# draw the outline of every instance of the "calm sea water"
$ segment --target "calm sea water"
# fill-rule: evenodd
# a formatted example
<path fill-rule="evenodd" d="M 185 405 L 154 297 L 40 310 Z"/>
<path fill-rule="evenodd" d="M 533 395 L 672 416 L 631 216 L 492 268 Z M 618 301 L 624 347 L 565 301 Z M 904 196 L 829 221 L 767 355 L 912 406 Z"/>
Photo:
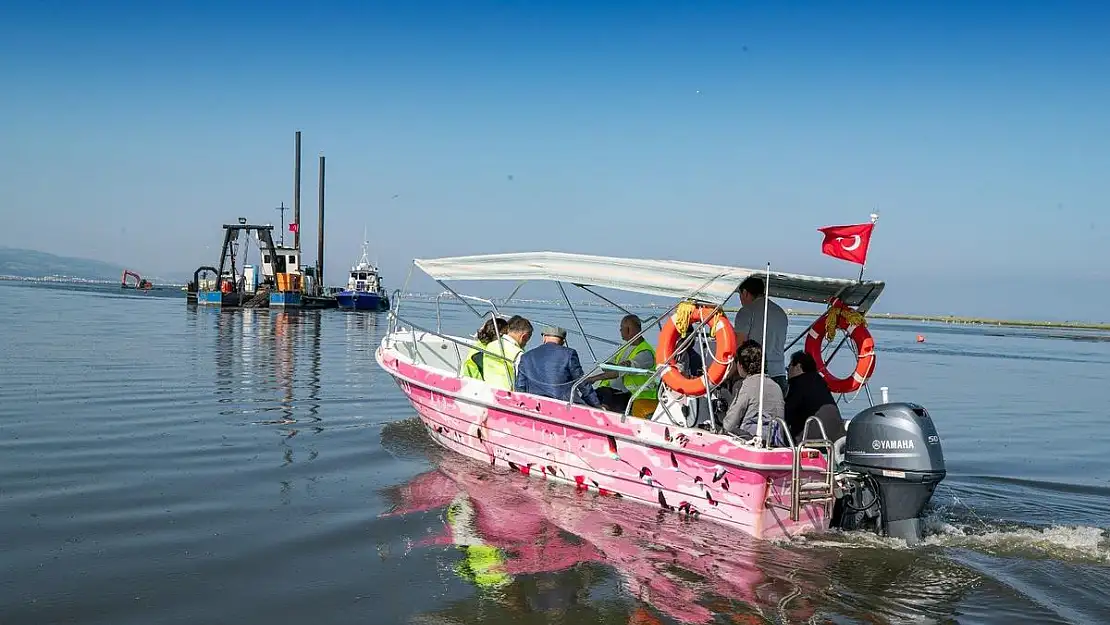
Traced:
<path fill-rule="evenodd" d="M 1110 344 L 1096 335 L 889 323 L 873 324 L 881 355 L 874 386 L 889 385 L 892 398 L 917 401 L 930 408 L 944 441 L 949 476 L 935 497 L 927 543 L 917 548 L 863 534 L 833 534 L 791 542 L 757 542 L 710 525 L 508 474 L 443 453 L 428 439 L 400 391 L 372 359 L 387 322 L 384 315 L 190 309 L 178 292 L 121 295 L 117 289 L 0 285 L 0 623 L 237 623 L 607 623 L 1093 623 L 1106 622 L 1110 613 L 1110 450 L 1105 378 Z M 591 333 L 616 335 L 616 316 L 591 309 L 582 316 Z M 472 332 L 475 319 L 462 307 L 445 307 L 444 328 Z M 434 307 L 408 303 L 402 313 L 434 328 Z M 575 327 L 562 311 L 529 307 L 527 315 Z M 498 574 L 480 574 L 490 560 Z"/>

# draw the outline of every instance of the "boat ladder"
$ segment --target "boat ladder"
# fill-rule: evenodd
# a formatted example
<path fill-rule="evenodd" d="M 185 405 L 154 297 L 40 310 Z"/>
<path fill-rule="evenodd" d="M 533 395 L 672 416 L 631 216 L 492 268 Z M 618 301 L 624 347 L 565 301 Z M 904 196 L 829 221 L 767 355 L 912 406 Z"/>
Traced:
<path fill-rule="evenodd" d="M 798 522 L 802 504 L 823 503 L 827 517 L 830 513 L 835 497 L 834 489 L 835 485 L 834 444 L 829 440 L 824 426 L 818 418 L 812 415 L 806 420 L 800 441 L 796 445 L 790 440 L 792 452 L 792 467 L 790 488 L 791 500 L 789 507 L 776 501 L 770 482 L 765 502 L 767 506 L 789 511 L 791 520 Z M 803 455 L 809 449 L 824 453 L 827 460 L 826 468 L 821 473 L 821 479 L 813 479 L 803 478 L 801 463 Z M 821 439 L 806 440 L 811 423 L 816 423 Z M 780 419 L 776 419 L 780 427 L 788 432 L 785 422 Z"/>
<path fill-rule="evenodd" d="M 260 290 L 249 299 L 241 305 L 244 308 L 255 308 L 265 306 L 269 301 L 269 292 L 264 290 Z"/>

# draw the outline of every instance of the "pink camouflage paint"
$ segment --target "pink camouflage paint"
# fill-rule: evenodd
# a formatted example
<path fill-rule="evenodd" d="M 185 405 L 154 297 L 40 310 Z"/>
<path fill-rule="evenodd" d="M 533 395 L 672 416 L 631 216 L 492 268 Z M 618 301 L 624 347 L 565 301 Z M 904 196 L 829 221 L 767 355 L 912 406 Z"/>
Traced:
<path fill-rule="evenodd" d="M 632 417 L 622 423 L 616 414 L 528 394 L 496 389 L 479 380 L 457 377 L 410 361 L 394 350 L 379 346 L 375 359 L 399 384 L 437 444 L 474 460 L 509 467 L 527 475 L 566 483 L 577 488 L 620 497 L 684 515 L 707 518 L 763 539 L 827 529 L 829 521 L 822 503 L 803 504 L 798 521 L 791 521 L 788 511 L 767 505 L 767 499 L 789 507 L 792 453 L 789 449 L 760 449 L 744 446 L 727 437 Z M 826 467 L 826 460 L 817 451 L 806 451 L 801 459 L 802 469 L 816 479 Z"/>

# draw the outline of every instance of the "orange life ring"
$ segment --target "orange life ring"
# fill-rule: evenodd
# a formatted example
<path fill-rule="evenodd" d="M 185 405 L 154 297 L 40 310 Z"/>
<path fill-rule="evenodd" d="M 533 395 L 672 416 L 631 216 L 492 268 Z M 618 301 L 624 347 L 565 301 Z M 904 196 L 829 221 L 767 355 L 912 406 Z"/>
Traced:
<path fill-rule="evenodd" d="M 659 335 L 657 357 L 656 362 L 658 366 L 670 365 L 662 376 L 662 382 L 671 389 L 687 396 L 701 396 L 707 393 L 705 379 L 701 376 L 694 378 L 685 377 L 675 366 L 674 357 L 675 349 L 679 341 L 679 333 L 672 316 L 662 328 Z M 733 327 L 725 315 L 717 312 L 716 317 L 707 323 L 716 342 L 716 351 L 714 361 L 708 365 L 706 372 L 710 384 L 717 385 L 723 381 L 737 350 L 736 337 Z M 715 308 L 701 307 L 691 311 L 689 319 L 691 325 L 701 321 L 714 312 Z"/>
<path fill-rule="evenodd" d="M 818 372 L 825 380 L 831 392 L 840 394 L 853 392 L 859 389 L 872 375 L 876 366 L 875 341 L 866 326 L 858 325 L 850 330 L 849 337 L 854 344 L 858 355 L 856 368 L 849 378 L 837 378 L 830 373 L 822 355 L 822 342 L 827 329 L 827 312 L 817 319 L 806 335 L 805 351 L 815 360 Z M 845 316 L 837 316 L 837 328 L 844 331 L 849 331 L 850 325 Z"/>

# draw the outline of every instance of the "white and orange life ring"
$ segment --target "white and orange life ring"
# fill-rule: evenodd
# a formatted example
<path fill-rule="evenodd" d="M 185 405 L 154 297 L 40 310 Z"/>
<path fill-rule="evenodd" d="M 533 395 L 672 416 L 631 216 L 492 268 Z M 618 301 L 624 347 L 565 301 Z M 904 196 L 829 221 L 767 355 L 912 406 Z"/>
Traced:
<path fill-rule="evenodd" d="M 685 326 L 708 319 L 707 325 L 716 343 L 715 357 L 706 370 L 706 375 L 692 378 L 683 375 L 675 366 L 674 355 L 681 333 L 676 323 L 676 317 L 685 317 L 685 315 L 674 314 L 661 329 L 658 341 L 657 366 L 669 366 L 662 376 L 662 381 L 668 388 L 687 396 L 701 396 L 707 393 L 705 376 L 712 386 L 720 384 L 724 379 L 737 350 L 736 337 L 733 327 L 725 315 L 713 308 L 704 306 L 689 310 L 689 316 L 679 322 Z"/>
<path fill-rule="evenodd" d="M 835 300 L 828 311 L 816 320 L 807 333 L 805 350 L 815 361 L 818 372 L 825 380 L 831 392 L 840 394 L 853 392 L 859 389 L 872 375 L 876 365 L 875 342 L 860 313 Z M 837 329 L 847 332 L 854 345 L 857 356 L 856 368 L 848 378 L 837 378 L 830 373 L 822 355 L 822 345 L 826 337 L 830 342 Z M 829 316 L 834 318 L 834 328 L 829 328 Z"/>

